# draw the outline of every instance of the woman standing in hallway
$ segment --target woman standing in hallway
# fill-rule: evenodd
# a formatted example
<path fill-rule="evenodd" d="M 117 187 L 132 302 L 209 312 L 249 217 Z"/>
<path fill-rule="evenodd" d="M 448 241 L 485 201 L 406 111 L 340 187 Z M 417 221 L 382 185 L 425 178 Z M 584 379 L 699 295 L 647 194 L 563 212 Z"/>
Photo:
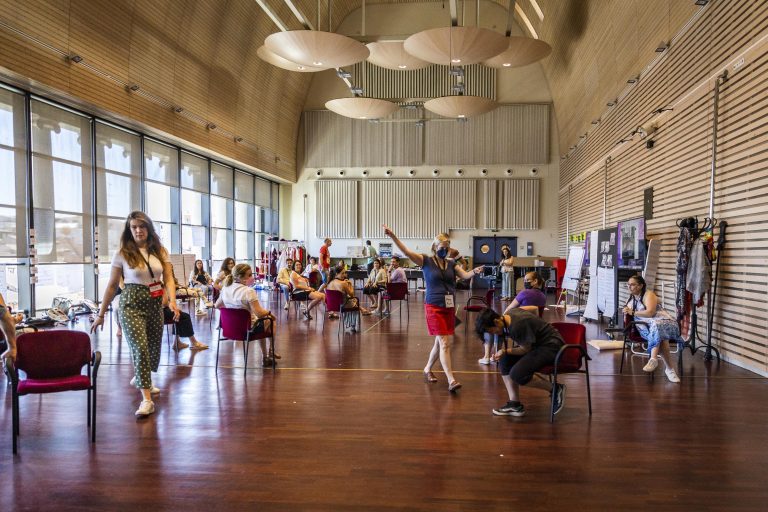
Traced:
<path fill-rule="evenodd" d="M 176 303 L 176 286 L 167 250 L 163 247 L 150 219 L 144 212 L 134 211 L 127 217 L 120 242 L 120 248 L 113 257 L 110 278 L 104 293 L 99 313 L 91 328 L 92 333 L 100 326 L 103 330 L 104 316 L 117 291 L 121 278 L 126 285 L 120 296 L 118 315 L 131 351 L 134 368 L 134 377 L 131 382 L 141 391 L 142 401 L 135 414 L 139 419 L 151 414 L 156 410 L 151 395 L 161 391 L 152 384 L 151 373 L 158 370 L 163 327 L 163 317 L 162 304 L 164 292 L 168 295 L 169 305 L 174 321 L 178 321 L 180 313 Z"/>
<path fill-rule="evenodd" d="M 482 267 L 478 267 L 471 271 L 465 271 L 452 259 L 447 257 L 450 246 L 450 240 L 447 234 L 441 233 L 434 238 L 431 248 L 432 255 L 418 254 L 410 250 L 402 243 L 388 226 L 384 225 L 384 232 L 411 261 L 422 268 L 426 288 L 425 297 L 425 313 L 429 335 L 436 337 L 424 370 L 424 377 L 426 382 L 437 382 L 437 378 L 431 370 L 439 356 L 440 361 L 449 383 L 448 390 L 453 393 L 462 386 L 454 377 L 451 362 L 451 353 L 455 324 L 455 295 L 457 275 L 463 279 L 470 279 L 481 272 Z"/>

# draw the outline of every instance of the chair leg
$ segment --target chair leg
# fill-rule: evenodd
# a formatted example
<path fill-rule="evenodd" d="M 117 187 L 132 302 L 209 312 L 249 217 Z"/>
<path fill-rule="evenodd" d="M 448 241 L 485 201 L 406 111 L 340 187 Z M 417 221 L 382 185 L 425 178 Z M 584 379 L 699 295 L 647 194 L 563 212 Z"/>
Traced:
<path fill-rule="evenodd" d="M 590 417 L 592 415 L 591 396 L 591 391 L 589 378 L 588 361 L 585 357 L 584 364 L 585 362 L 585 373 L 587 389 L 588 401 L 588 407 Z"/>
<path fill-rule="evenodd" d="M 249 341 L 244 339 L 243 343 L 244 355 L 244 374 L 243 372 L 244 377 L 246 376 L 248 359 L 249 345 Z"/>
<path fill-rule="evenodd" d="M 221 338 L 221 329 L 219 328 L 218 332 L 217 347 L 216 355 L 215 370 L 217 374 L 219 358 L 219 353 Z"/>
<path fill-rule="evenodd" d="M 627 341 L 625 340 L 622 347 L 621 359 L 620 368 L 620 375 L 623 371 L 624 362 L 625 358 L 625 354 L 627 346 Z"/>
<path fill-rule="evenodd" d="M 12 451 L 14 455 L 17 454 L 17 446 L 19 430 L 18 397 L 17 393 L 14 390 L 12 397 Z"/>
<path fill-rule="evenodd" d="M 96 434 L 96 415 L 97 393 L 97 388 L 95 382 L 93 385 L 92 405 L 91 436 L 91 442 L 95 444 Z"/>
<path fill-rule="evenodd" d="M 555 392 L 557 385 L 557 375 L 556 370 L 553 376 L 553 383 L 551 395 L 551 402 L 550 419 L 550 423 L 554 423 L 555 407 L 556 394 Z"/>
<path fill-rule="evenodd" d="M 90 387 L 87 391 L 87 427 L 90 428 L 91 426 L 91 417 L 92 411 L 91 406 L 92 408 L 91 399 L 91 390 Z"/>

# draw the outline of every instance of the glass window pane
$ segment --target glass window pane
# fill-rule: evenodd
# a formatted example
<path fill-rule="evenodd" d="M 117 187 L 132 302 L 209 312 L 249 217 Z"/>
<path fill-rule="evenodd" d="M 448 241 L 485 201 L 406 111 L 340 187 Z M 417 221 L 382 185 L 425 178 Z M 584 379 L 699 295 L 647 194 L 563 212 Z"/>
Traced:
<path fill-rule="evenodd" d="M 253 190 L 254 178 L 252 175 L 241 172 L 235 172 L 235 199 L 241 201 L 248 203 L 253 203 L 254 194 Z"/>
<path fill-rule="evenodd" d="M 51 264 L 49 265 L 40 265 L 38 269 L 38 282 L 35 289 L 36 297 L 36 307 L 38 310 L 50 308 L 52 302 L 55 297 L 65 297 L 78 300 L 85 299 L 84 288 L 84 265 L 60 264 Z"/>
<path fill-rule="evenodd" d="M 91 123 L 90 119 L 52 105 L 35 100 L 31 101 L 32 147 L 34 154 L 50 156 L 89 168 L 91 164 L 91 151 L 90 138 Z"/>
<path fill-rule="evenodd" d="M 207 246 L 206 242 L 207 230 L 204 226 L 192 226 L 184 225 L 182 228 L 182 254 L 195 254 L 197 259 L 207 259 L 207 255 L 205 249 Z"/>
<path fill-rule="evenodd" d="M 141 157 L 139 136 L 102 123 L 96 122 L 96 164 L 98 169 L 107 170 L 136 176 L 140 176 Z"/>
<path fill-rule="evenodd" d="M 125 219 L 112 219 L 101 216 L 99 218 L 99 255 L 100 263 L 110 263 L 112 258 L 119 248 L 120 244 L 120 240 L 125 224 Z M 103 291 L 104 288 L 99 289 Z"/>
<path fill-rule="evenodd" d="M 200 192 L 207 193 L 209 189 L 208 164 L 208 160 L 183 152 L 181 154 L 181 186 L 187 188 L 193 189 Z"/>
<path fill-rule="evenodd" d="M 216 163 L 211 163 L 211 194 L 215 194 L 224 197 L 233 198 L 233 169 Z"/>
<path fill-rule="evenodd" d="M 272 223 L 271 232 L 276 235 L 279 234 L 279 216 L 277 210 L 272 210 Z"/>
<path fill-rule="evenodd" d="M 99 215 L 103 215 L 126 218 L 130 212 L 140 209 L 140 178 L 136 177 L 97 170 L 97 209 Z"/>
<path fill-rule="evenodd" d="M 27 163 L 26 154 L 26 116 L 23 95 L 0 88 L 0 144 L 7 146 L 0 149 L 0 181 L 3 185 L 0 189 L 0 256 L 15 258 L 27 256 L 26 234 L 27 230 L 27 197 L 25 176 Z M 29 307 L 27 303 L 23 307 Z M 8 272 L 13 273 L 15 269 Z"/>
<path fill-rule="evenodd" d="M 178 185 L 178 149 L 145 139 L 144 148 L 145 172 L 146 179 L 160 182 L 172 185 Z"/>
<path fill-rule="evenodd" d="M 276 210 L 279 209 L 279 188 L 280 190 L 279 184 L 275 183 L 272 183 L 271 188 L 272 186 L 272 194 L 271 199 L 272 205 L 271 203 L 272 208 Z"/>
<path fill-rule="evenodd" d="M 252 222 L 253 218 L 252 210 L 253 206 L 242 202 L 236 201 L 235 204 L 235 230 L 246 230 L 253 231 L 253 226 Z"/>
<path fill-rule="evenodd" d="M 0 207 L 0 257 L 14 257 L 18 256 L 17 246 L 18 247 L 16 220 L 19 213 L 23 216 L 25 212 L 19 212 L 14 208 Z"/>
<path fill-rule="evenodd" d="M 162 184 L 146 182 L 146 212 L 153 222 L 172 222 L 172 212 L 173 194 L 178 190 Z"/>
<path fill-rule="evenodd" d="M 255 207 L 254 224 L 254 231 L 259 232 L 263 232 L 263 226 L 264 222 L 263 217 L 263 213 L 264 209 L 259 207 Z"/>
<path fill-rule="evenodd" d="M 153 219 L 153 223 L 157 234 L 160 239 L 163 246 L 169 253 L 173 252 L 172 234 L 173 224 L 156 222 L 155 223 Z"/>
<path fill-rule="evenodd" d="M 232 201 L 219 197 L 211 196 L 211 227 L 228 228 L 231 224 L 231 213 L 230 213 Z"/>
<path fill-rule="evenodd" d="M 181 189 L 182 220 L 182 224 L 204 225 L 206 224 L 204 215 L 203 213 L 207 196 L 200 193 L 185 189 Z"/>
<path fill-rule="evenodd" d="M 219 261 L 231 256 L 229 238 L 231 235 L 231 231 L 224 229 L 212 229 L 212 259 Z"/>
<path fill-rule="evenodd" d="M 271 206 L 271 182 L 256 177 L 255 186 L 255 194 L 254 203 L 259 206 L 270 208 Z"/>
<path fill-rule="evenodd" d="M 244 231 L 235 231 L 235 259 L 240 262 L 244 262 L 252 260 L 252 250 L 251 233 Z"/>

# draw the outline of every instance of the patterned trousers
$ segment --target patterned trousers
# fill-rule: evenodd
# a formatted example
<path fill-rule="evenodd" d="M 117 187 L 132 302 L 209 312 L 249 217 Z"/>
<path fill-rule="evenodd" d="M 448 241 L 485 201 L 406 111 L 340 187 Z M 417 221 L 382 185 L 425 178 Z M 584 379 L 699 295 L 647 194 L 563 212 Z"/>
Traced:
<path fill-rule="evenodd" d="M 149 292 L 149 288 L 143 285 L 127 284 L 120 297 L 119 310 L 119 317 L 126 340 L 131 350 L 137 389 L 148 389 L 152 388 L 151 371 L 157 371 L 159 364 L 163 327 L 162 298 L 151 298 Z"/>

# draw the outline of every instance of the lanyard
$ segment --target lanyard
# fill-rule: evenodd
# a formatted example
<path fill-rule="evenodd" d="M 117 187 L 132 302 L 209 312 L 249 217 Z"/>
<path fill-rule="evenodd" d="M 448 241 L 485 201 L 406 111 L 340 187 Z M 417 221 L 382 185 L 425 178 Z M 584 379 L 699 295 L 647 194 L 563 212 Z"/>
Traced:
<path fill-rule="evenodd" d="M 436 266 L 440 271 L 441 277 L 441 281 L 445 288 L 446 295 L 455 293 L 450 290 L 449 286 L 450 280 L 446 276 L 445 272 L 448 267 L 448 261 L 446 258 L 446 269 L 443 269 L 438 262 L 436 257 L 433 256 L 432 259 Z"/>
<path fill-rule="evenodd" d="M 150 275 L 154 281 L 155 277 L 148 259 L 144 257 L 143 253 L 139 249 L 139 253 L 147 265 Z M 152 255 L 148 253 L 150 258 L 151 256 Z"/>

